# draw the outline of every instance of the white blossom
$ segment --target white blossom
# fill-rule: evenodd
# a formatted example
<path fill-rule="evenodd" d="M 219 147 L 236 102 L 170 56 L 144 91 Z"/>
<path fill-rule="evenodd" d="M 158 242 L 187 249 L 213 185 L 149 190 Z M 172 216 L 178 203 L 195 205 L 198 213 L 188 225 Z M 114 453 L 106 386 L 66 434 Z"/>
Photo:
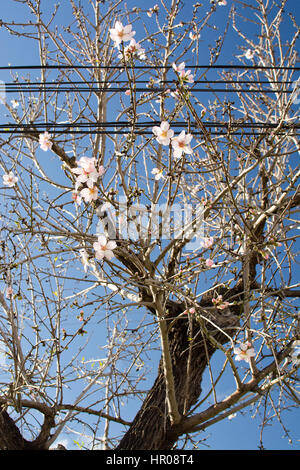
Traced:
<path fill-rule="evenodd" d="M 255 356 L 255 352 L 253 347 L 252 347 L 251 343 L 247 342 L 248 343 L 240 343 L 239 346 L 238 346 L 234 348 L 234 352 L 236 355 L 235 359 L 238 361 L 244 360 L 249 363 L 250 362 L 250 358 Z"/>
<path fill-rule="evenodd" d="M 8 174 L 4 174 L 3 177 L 3 184 L 9 187 L 13 187 L 16 183 L 18 181 L 18 177 L 15 176 L 11 170 Z"/>
<path fill-rule="evenodd" d="M 98 241 L 94 242 L 93 246 L 95 251 L 95 255 L 96 259 L 103 260 L 101 259 L 105 258 L 109 260 L 113 258 L 114 256 L 113 250 L 117 247 L 116 242 L 112 241 L 108 241 L 104 235 L 99 235 L 98 237 Z"/>
<path fill-rule="evenodd" d="M 154 168 L 151 172 L 154 176 L 155 174 L 155 180 L 158 180 L 164 177 L 163 175 L 163 171 L 161 168 L 161 170 L 157 168 Z"/>
<path fill-rule="evenodd" d="M 245 54 L 246 59 L 250 60 L 253 59 L 254 55 L 254 51 L 250 49 L 248 49 Z"/>
<path fill-rule="evenodd" d="M 170 129 L 170 125 L 167 121 L 163 121 L 159 127 L 155 125 L 152 129 L 152 131 L 156 137 L 156 140 L 161 144 L 166 146 L 170 144 L 170 141 L 174 134 L 174 131 Z"/>
<path fill-rule="evenodd" d="M 193 138 L 191 134 L 185 134 L 185 131 L 181 131 L 181 133 L 177 136 L 173 138 L 172 139 L 172 145 L 174 152 L 174 157 L 176 158 L 180 158 L 184 152 L 186 154 L 191 154 L 192 152 L 190 145 L 189 145 L 192 139 Z"/>
<path fill-rule="evenodd" d="M 80 192 L 80 195 L 83 199 L 84 197 L 85 202 L 89 203 L 98 198 L 98 189 L 93 183 L 93 181 L 89 180 L 87 182 L 87 187 L 83 188 Z"/>
<path fill-rule="evenodd" d="M 50 150 L 51 149 L 53 144 L 52 143 L 50 139 L 50 136 L 48 132 L 47 131 L 42 134 L 39 135 L 39 140 L 40 148 L 44 151 Z"/>
<path fill-rule="evenodd" d="M 123 40 L 123 42 L 130 41 L 133 37 L 135 35 L 135 31 L 132 31 L 132 26 L 130 25 L 123 26 L 123 25 L 120 21 L 116 21 L 115 26 L 115 27 L 110 29 L 110 35 L 111 39 L 115 42 L 115 46 L 119 46 L 119 45 Z"/>

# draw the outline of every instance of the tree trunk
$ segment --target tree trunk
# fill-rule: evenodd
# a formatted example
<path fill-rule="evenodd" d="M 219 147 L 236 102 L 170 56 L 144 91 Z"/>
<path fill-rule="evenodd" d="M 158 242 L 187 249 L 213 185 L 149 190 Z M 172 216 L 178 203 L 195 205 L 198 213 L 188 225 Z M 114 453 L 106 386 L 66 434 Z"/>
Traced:
<path fill-rule="evenodd" d="M 190 320 L 186 317 L 181 317 L 174 322 L 174 318 L 184 311 L 184 307 L 176 303 L 169 303 L 168 315 L 172 324 L 169 331 L 169 340 L 175 386 L 175 391 L 179 412 L 183 417 L 197 401 L 201 393 L 201 387 L 202 377 L 210 359 L 216 349 L 209 340 L 203 334 L 198 322 L 194 320 Z M 167 416 L 166 394 L 164 373 L 161 360 L 159 367 L 158 375 L 141 408 L 135 417 L 129 429 L 125 434 L 115 450 L 169 450 L 174 446 L 180 434 L 180 424 L 173 428 Z M 210 319 L 220 328 L 226 328 L 227 335 L 233 334 L 233 327 L 239 325 L 239 317 L 228 310 L 222 312 L 216 309 L 211 309 L 209 315 Z M 205 322 L 206 330 L 220 343 L 225 344 L 229 339 L 221 331 L 217 329 L 209 322 Z"/>
<path fill-rule="evenodd" d="M 20 432 L 13 419 L 9 415 L 5 409 L 0 407 L 0 450 L 48 450 L 47 444 L 46 444 L 49 438 L 51 429 L 54 425 L 54 415 L 45 415 L 44 420 L 39 436 L 33 441 L 29 441 L 25 439 Z"/>

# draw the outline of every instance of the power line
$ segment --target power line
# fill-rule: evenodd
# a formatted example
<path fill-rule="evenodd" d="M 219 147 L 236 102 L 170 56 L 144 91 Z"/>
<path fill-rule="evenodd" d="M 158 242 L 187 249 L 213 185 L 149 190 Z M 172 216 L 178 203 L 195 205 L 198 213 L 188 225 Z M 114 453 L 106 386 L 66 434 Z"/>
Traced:
<path fill-rule="evenodd" d="M 89 134 L 128 134 L 133 128 L 136 135 L 153 135 L 153 131 L 148 129 L 160 124 L 158 121 L 146 122 L 139 122 L 135 123 L 134 128 L 126 121 L 116 122 L 111 122 L 107 121 L 102 123 L 52 123 L 48 122 L 44 123 L 26 124 L 17 124 L 9 123 L 0 125 L 0 132 L 6 134 L 10 133 L 15 133 L 23 135 L 34 134 L 38 135 L 46 130 L 49 132 L 53 132 L 58 135 L 61 134 L 80 134 L 84 135 Z M 279 123 L 260 123 L 238 122 L 231 123 L 221 122 L 212 122 L 204 121 L 203 126 L 210 131 L 211 135 L 221 135 L 226 136 L 229 132 L 238 135 L 253 135 L 253 131 L 265 131 L 271 129 L 276 129 Z M 300 127 L 300 124 L 281 124 L 279 132 L 281 136 L 292 130 L 295 133 L 289 135 L 298 135 L 297 131 Z M 193 129 L 193 136 L 203 135 L 203 131 L 198 129 L 196 123 L 191 123 L 188 129 Z M 175 122 L 171 124 L 173 128 L 187 128 L 186 122 Z M 240 129 L 252 130 L 252 132 L 240 131 Z"/>
<path fill-rule="evenodd" d="M 81 82 L 60 83 L 62 82 L 55 83 L 51 82 L 39 83 L 29 82 L 31 83 L 11 83 L 0 85 L 0 92 L 11 93 L 57 92 L 55 93 L 88 92 L 98 93 L 101 92 L 109 92 L 113 93 L 120 92 L 125 92 L 128 88 L 128 82 L 124 81 L 98 82 L 87 82 L 79 81 Z M 253 85 L 273 84 L 280 85 L 290 85 L 295 82 L 283 82 L 277 81 L 269 82 L 265 81 L 263 82 L 257 81 L 253 82 L 249 81 L 207 81 L 195 81 L 194 84 L 205 84 L 206 88 L 195 88 L 191 87 L 189 91 L 196 92 L 205 92 L 242 93 L 278 93 L 289 94 L 295 92 L 294 88 L 285 90 L 281 88 L 266 89 L 262 88 L 253 88 Z M 138 85 L 149 82 L 147 81 L 136 81 L 134 84 L 136 92 L 157 92 L 176 91 L 176 89 L 166 88 L 156 86 L 138 87 Z M 248 88 L 217 88 L 209 86 L 217 84 L 232 84 L 241 86 L 246 85 L 252 85 Z M 174 84 L 174 81 L 163 81 L 165 85 Z M 113 87 L 112 84 L 125 84 L 127 86 Z M 71 87 L 71 85 L 85 85 L 83 86 L 77 86 Z M 102 85 L 103 83 L 107 86 L 94 86 L 97 85 Z"/>
<path fill-rule="evenodd" d="M 107 87 L 113 85 L 128 84 L 128 80 L 92 81 L 62 81 L 56 82 L 52 81 L 36 82 L 30 82 L 26 81 L 22 82 L 6 82 L 1 85 L 0 83 L 0 89 L 4 89 L 11 88 L 19 90 L 22 87 L 43 87 L 64 86 L 69 87 L 72 85 L 106 85 Z M 194 80 L 193 84 L 226 84 L 251 85 L 256 84 L 263 85 L 267 84 L 268 85 L 272 84 L 281 85 L 293 85 L 296 81 L 287 81 L 247 80 L 211 80 L 208 79 L 204 80 Z M 159 80 L 158 83 L 161 84 L 175 84 L 178 83 L 174 80 Z M 133 84 L 149 84 L 149 80 L 135 80 Z"/>
<path fill-rule="evenodd" d="M 293 81 L 269 80 L 222 80 L 224 79 L 214 80 L 206 79 L 204 80 L 194 80 L 194 84 L 220 84 L 263 84 L 285 84 L 290 85 L 296 82 Z M 129 80 L 116 80 L 86 80 L 74 81 L 70 80 L 57 82 L 57 84 L 62 85 L 77 85 L 83 84 L 87 85 L 104 84 L 108 85 L 115 84 L 127 84 Z M 45 85 L 47 86 L 49 85 L 53 86 L 55 83 L 54 81 L 32 82 L 26 80 L 22 82 L 17 81 L 11 82 L 6 82 L 1 86 L 4 87 L 33 86 Z M 135 80 L 134 84 L 145 84 L 149 83 L 149 80 Z M 165 84 L 174 83 L 174 80 L 159 80 L 158 83 Z"/>
<path fill-rule="evenodd" d="M 5 89 L 5 93 L 13 93 L 20 92 L 24 93 L 43 92 L 69 93 L 74 92 L 94 92 L 92 93 L 109 92 L 114 93 L 119 92 L 123 92 L 127 91 L 128 87 L 99 87 L 95 88 L 87 87 L 76 88 L 66 87 L 44 87 L 42 84 L 41 86 L 19 89 L 21 88 L 11 88 Z M 277 93 L 290 94 L 294 92 L 294 89 L 290 90 L 274 89 L 262 89 L 258 88 L 250 89 L 239 89 L 217 88 L 191 88 L 191 92 L 208 93 L 215 93 L 219 92 L 226 93 L 260 93 L 260 92 L 269 94 L 273 93 Z M 135 87 L 135 92 L 164 92 L 167 90 L 165 88 Z M 169 90 L 175 92 L 176 88 Z"/>
<path fill-rule="evenodd" d="M 87 92 L 92 93 L 109 92 L 113 93 L 124 92 L 129 88 L 128 80 L 114 80 L 104 81 L 106 80 L 56 81 L 55 80 L 39 82 L 25 81 L 21 82 L 17 81 L 0 84 L 0 92 L 11 93 L 33 93 L 37 92 L 50 93 L 68 93 L 77 92 L 83 93 Z M 212 80 L 206 79 L 204 80 L 194 80 L 193 84 L 190 88 L 191 92 L 202 93 L 237 93 L 264 93 L 269 94 L 275 93 L 290 94 L 295 92 L 295 81 L 241 80 Z M 161 80 L 157 81 L 157 85 L 149 84 L 149 80 L 136 80 L 134 84 L 136 92 L 151 93 L 160 93 L 168 91 L 172 92 L 176 91 L 177 81 L 175 80 Z M 218 84 L 225 85 L 237 85 L 243 88 L 217 88 L 213 86 Z M 278 88 L 265 88 L 253 87 L 257 85 L 278 85 Z M 293 85 L 292 89 L 281 89 L 286 85 Z M 207 87 L 201 88 L 193 87 L 204 83 Z M 149 85 L 145 87 L 138 87 L 145 84 Z M 248 85 L 247 89 L 242 87 Z M 169 87 L 173 85 L 175 89 Z"/>
<path fill-rule="evenodd" d="M 87 69 L 112 69 L 121 70 L 125 69 L 125 65 L 57 65 L 19 65 L 17 66 L 0 66 L 0 70 L 22 70 L 26 69 L 31 70 L 38 70 L 47 69 L 51 70 L 70 69 L 78 70 Z M 252 65 L 254 66 L 246 65 L 218 65 L 186 65 L 187 68 L 192 69 L 236 69 L 263 70 L 300 70 L 300 67 L 280 66 L 268 66 Z M 172 66 L 165 66 L 135 65 L 133 69 L 143 70 L 147 69 L 151 70 L 168 69 L 172 69 Z M 132 68 L 129 65 L 128 69 Z"/>
<path fill-rule="evenodd" d="M 86 130 L 71 130 L 67 132 L 69 135 L 79 135 L 77 134 L 84 135 L 128 135 L 130 131 L 120 130 L 96 130 L 90 131 Z M 263 134 L 257 132 L 235 131 L 231 131 L 229 135 L 240 136 L 259 136 Z M 214 136 L 224 137 L 228 136 L 228 132 L 211 131 L 209 135 Z M 150 135 L 154 135 L 150 132 L 144 131 L 138 131 L 138 130 L 133 133 L 136 135 L 144 135 L 142 136 Z M 202 136 L 204 135 L 203 131 L 197 131 L 193 133 L 194 137 L 198 136 Z M 67 133 L 64 130 L 55 131 L 57 135 L 63 134 Z M 28 137 L 28 132 L 24 131 L 19 131 L 18 134 L 21 135 L 27 135 Z M 288 135 L 295 137 L 300 136 L 300 134 L 296 133 L 291 133 Z M 11 131 L 5 130 L 0 133 L 7 134 L 11 134 Z M 283 136 L 287 134 L 283 132 L 278 132 L 277 136 Z"/>
<path fill-rule="evenodd" d="M 8 126 L 12 128 L 23 128 L 32 129 L 40 127 L 45 128 L 50 128 L 87 127 L 131 127 L 131 124 L 126 121 L 106 121 L 104 122 L 95 123 L 83 122 L 76 122 L 70 123 L 64 122 L 60 123 L 52 122 L 39 122 L 24 124 L 8 123 L 4 124 L 0 124 L 0 129 Z M 277 128 L 280 124 L 280 127 L 285 129 L 296 128 L 300 128 L 300 123 L 291 124 L 273 123 L 254 123 L 242 121 L 225 122 L 203 121 L 203 125 L 208 128 L 213 127 L 224 127 L 228 128 L 237 127 L 266 128 Z M 151 121 L 139 121 L 134 124 L 135 127 L 144 128 L 151 128 L 160 125 L 160 121 L 155 120 Z M 187 127 L 186 121 L 174 121 L 171 125 L 175 128 Z M 189 123 L 190 127 L 196 128 L 198 124 L 194 123 Z"/>

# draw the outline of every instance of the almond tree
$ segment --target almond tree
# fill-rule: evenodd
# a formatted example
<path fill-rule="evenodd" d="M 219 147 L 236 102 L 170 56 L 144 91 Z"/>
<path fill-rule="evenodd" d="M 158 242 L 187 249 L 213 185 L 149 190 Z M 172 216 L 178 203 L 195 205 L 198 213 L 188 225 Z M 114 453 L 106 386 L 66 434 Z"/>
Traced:
<path fill-rule="evenodd" d="M 299 30 L 293 17 L 287 15 L 288 0 L 279 7 L 266 0 L 233 3 L 231 8 L 223 1 L 212 0 L 210 7 L 173 0 L 159 2 L 145 10 L 121 2 L 69 2 L 70 26 L 60 27 L 59 6 L 49 7 L 44 0 L 15 0 L 36 17 L 21 24 L 3 20 L 2 26 L 22 43 L 27 40 L 36 44 L 41 64 L 29 73 L 12 69 L 2 108 L 5 119 L 2 129 L 0 161 L 2 181 L 1 223 L 2 275 L 0 335 L 2 358 L 0 405 L 0 449 L 5 450 L 47 450 L 68 432 L 81 448 L 118 450 L 200 448 L 204 431 L 217 422 L 243 410 L 263 410 L 262 429 L 277 418 L 288 436 L 282 412 L 299 404 L 296 373 L 299 363 L 299 330 L 297 266 L 297 209 L 300 202 L 297 127 L 299 113 L 296 68 L 297 61 L 296 44 Z M 227 33 L 233 30 L 239 47 L 228 60 Z M 215 25 L 221 11 L 228 15 L 220 32 Z M 243 20 L 251 22 L 256 35 L 244 34 Z M 206 35 L 215 30 L 215 45 L 206 44 Z M 281 29 L 289 24 L 289 38 Z M 231 392 L 224 397 L 224 387 Z"/>

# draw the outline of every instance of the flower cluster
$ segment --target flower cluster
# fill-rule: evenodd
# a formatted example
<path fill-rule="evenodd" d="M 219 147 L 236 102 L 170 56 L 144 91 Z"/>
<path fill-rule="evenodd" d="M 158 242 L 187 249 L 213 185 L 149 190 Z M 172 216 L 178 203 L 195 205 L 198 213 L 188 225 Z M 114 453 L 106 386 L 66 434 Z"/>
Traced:
<path fill-rule="evenodd" d="M 140 44 L 135 41 L 135 39 L 131 39 L 130 44 L 124 48 L 124 56 L 125 60 L 129 60 L 134 57 L 136 57 L 140 59 L 140 60 L 144 60 L 146 57 L 145 53 L 145 49 L 142 48 Z M 121 52 L 118 57 L 121 59 L 123 58 L 123 54 Z"/>
<path fill-rule="evenodd" d="M 98 178 L 104 174 L 105 170 L 103 166 L 100 166 L 97 170 L 95 164 L 95 158 L 81 157 L 76 168 L 72 169 L 72 172 L 79 176 L 76 177 L 75 190 L 73 193 L 73 198 L 76 203 L 79 204 L 81 203 L 81 198 L 84 198 L 85 202 L 91 202 L 98 198 L 98 189 L 96 185 Z M 79 186 L 83 184 L 87 185 L 78 193 Z"/>
<path fill-rule="evenodd" d="M 229 302 L 225 301 L 223 301 L 223 299 L 222 295 L 218 295 L 217 298 L 213 298 L 212 301 L 216 308 L 223 310 L 227 308 L 230 305 Z"/>
<path fill-rule="evenodd" d="M 251 358 L 255 356 L 255 351 L 250 342 L 245 342 L 247 343 L 240 343 L 239 346 L 238 346 L 234 348 L 234 352 L 236 355 L 235 359 L 238 361 L 244 360 L 249 363 Z"/>
<path fill-rule="evenodd" d="M 174 131 L 170 129 L 170 125 L 167 121 L 163 121 L 159 126 L 153 126 L 152 131 L 155 136 L 158 143 L 165 146 L 169 145 L 170 141 L 174 152 L 174 158 L 180 158 L 184 152 L 186 154 L 191 154 L 192 150 L 190 146 L 190 143 L 193 137 L 190 133 L 186 134 L 185 131 L 181 131 L 181 132 L 178 136 L 174 137 Z"/>
<path fill-rule="evenodd" d="M 194 314 L 196 311 L 194 307 L 193 307 L 189 308 L 190 309 L 184 311 L 183 314 Z"/>

